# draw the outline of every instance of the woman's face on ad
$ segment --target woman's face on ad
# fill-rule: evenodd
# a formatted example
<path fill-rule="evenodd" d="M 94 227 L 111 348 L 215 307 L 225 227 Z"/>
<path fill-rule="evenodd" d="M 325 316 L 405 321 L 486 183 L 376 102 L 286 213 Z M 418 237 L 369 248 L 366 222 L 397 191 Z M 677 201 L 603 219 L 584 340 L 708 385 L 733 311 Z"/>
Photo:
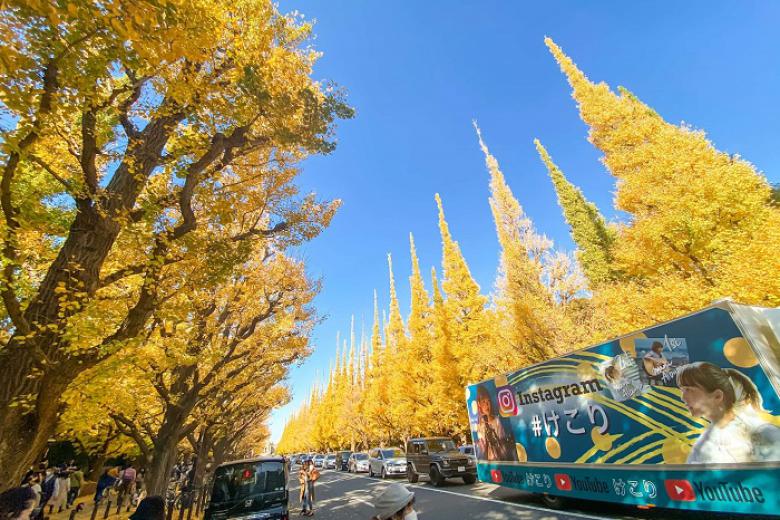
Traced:
<path fill-rule="evenodd" d="M 480 396 L 477 401 L 478 409 L 480 415 L 490 415 L 490 404 L 489 399 L 484 397 Z"/>
<path fill-rule="evenodd" d="M 703 417 L 712 420 L 719 418 L 722 413 L 723 393 L 720 389 L 710 392 L 698 386 L 681 386 L 682 399 L 692 416 L 697 417 Z"/>

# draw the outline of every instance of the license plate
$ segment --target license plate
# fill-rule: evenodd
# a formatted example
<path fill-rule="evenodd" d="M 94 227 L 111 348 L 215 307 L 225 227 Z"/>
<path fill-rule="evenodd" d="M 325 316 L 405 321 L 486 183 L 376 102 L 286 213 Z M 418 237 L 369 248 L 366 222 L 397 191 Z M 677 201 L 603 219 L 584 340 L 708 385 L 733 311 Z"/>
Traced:
<path fill-rule="evenodd" d="M 465 472 L 465 467 L 463 466 L 458 466 L 458 472 Z"/>

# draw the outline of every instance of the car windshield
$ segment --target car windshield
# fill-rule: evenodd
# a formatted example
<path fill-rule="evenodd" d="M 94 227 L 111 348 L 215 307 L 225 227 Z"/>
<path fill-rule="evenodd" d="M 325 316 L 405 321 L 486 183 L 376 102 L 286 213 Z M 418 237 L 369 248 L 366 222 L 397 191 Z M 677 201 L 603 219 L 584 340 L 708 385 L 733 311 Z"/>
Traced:
<path fill-rule="evenodd" d="M 436 439 L 432 440 L 427 440 L 428 452 L 434 452 L 451 451 L 456 449 L 454 444 L 451 440 L 447 439 Z"/>
<path fill-rule="evenodd" d="M 381 450 L 384 457 L 386 458 L 390 458 L 403 457 L 404 453 L 399 449 L 384 449 L 386 450 Z"/>
<path fill-rule="evenodd" d="M 217 468 L 214 478 L 214 484 L 211 499 L 211 503 L 218 503 L 239 500 L 256 494 L 279 491 L 284 491 L 286 481 L 284 464 L 280 462 L 258 462 L 235 464 Z"/>
<path fill-rule="evenodd" d="M 336 456 L 334 455 L 329 455 L 325 457 L 327 458 L 325 459 L 330 460 L 335 460 Z"/>
<path fill-rule="evenodd" d="M 366 460 L 368 457 L 368 455 L 364 453 L 357 453 L 359 454 L 354 454 L 353 456 L 355 460 Z"/>
<path fill-rule="evenodd" d="M 473 447 L 469 446 L 463 448 L 463 453 L 471 455 L 472 454 L 474 454 L 474 450 Z"/>

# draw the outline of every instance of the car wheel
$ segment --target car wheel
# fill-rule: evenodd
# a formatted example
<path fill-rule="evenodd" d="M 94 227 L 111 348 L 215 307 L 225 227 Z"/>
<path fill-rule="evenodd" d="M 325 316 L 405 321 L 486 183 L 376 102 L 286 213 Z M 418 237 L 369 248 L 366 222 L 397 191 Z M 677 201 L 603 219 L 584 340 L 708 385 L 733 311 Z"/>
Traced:
<path fill-rule="evenodd" d="M 551 495 L 545 493 L 541 495 L 542 500 L 545 505 L 549 508 L 559 510 L 565 507 L 566 503 L 566 499 L 563 497 Z"/>
<path fill-rule="evenodd" d="M 407 478 L 410 483 L 417 483 L 419 479 L 419 477 L 415 471 L 414 472 L 413 467 L 410 463 L 407 467 Z"/>
<path fill-rule="evenodd" d="M 382 479 L 386 479 L 387 477 L 387 475 L 385 467 L 383 466 L 381 470 L 381 471 L 380 475 Z"/>
<path fill-rule="evenodd" d="M 374 476 L 371 464 L 369 464 L 368 473 L 370 478 Z"/>
<path fill-rule="evenodd" d="M 440 472 L 437 466 L 433 465 L 430 471 L 430 476 L 431 482 L 437 487 L 441 487 L 444 483 L 445 479 Z"/>
<path fill-rule="evenodd" d="M 476 476 L 474 475 L 464 475 L 463 478 L 464 483 L 468 485 L 474 484 L 476 481 Z"/>

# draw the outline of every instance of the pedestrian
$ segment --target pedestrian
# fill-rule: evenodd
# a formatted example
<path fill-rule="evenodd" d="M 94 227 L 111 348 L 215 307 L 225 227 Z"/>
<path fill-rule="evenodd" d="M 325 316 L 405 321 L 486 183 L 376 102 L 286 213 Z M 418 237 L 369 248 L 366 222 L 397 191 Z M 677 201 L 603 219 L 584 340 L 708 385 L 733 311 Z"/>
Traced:
<path fill-rule="evenodd" d="M 373 503 L 376 513 L 372 520 L 417 520 L 417 516 L 414 506 L 415 497 L 413 492 L 399 483 L 392 483 L 374 497 Z"/>
<path fill-rule="evenodd" d="M 302 516 L 314 516 L 313 508 L 314 500 L 314 485 L 319 476 L 319 472 L 315 467 L 312 460 L 308 459 L 304 464 L 299 472 L 299 481 L 301 488 Z"/>
<path fill-rule="evenodd" d="M 43 474 L 41 481 L 41 497 L 39 505 L 40 511 L 40 517 L 43 517 L 45 508 L 52 496 L 54 496 L 57 477 L 53 467 L 48 467 Z"/>
<path fill-rule="evenodd" d="M 125 496 L 132 497 L 135 490 L 135 482 L 137 473 L 132 463 L 129 463 L 121 473 L 120 477 L 119 500 L 122 501 Z"/>
<path fill-rule="evenodd" d="M 139 504 L 136 510 L 129 518 L 131 520 L 165 520 L 165 506 L 163 498 L 160 496 L 155 495 L 144 498 Z"/>
<path fill-rule="evenodd" d="M 66 506 L 70 487 L 70 476 L 67 470 L 59 469 L 56 473 L 56 478 L 53 492 L 48 502 L 49 508 L 49 513 L 52 514 L 56 508 L 58 512 L 62 511 L 64 506 Z"/>
<path fill-rule="evenodd" d="M 42 503 L 43 493 L 41 484 L 44 477 L 45 477 L 45 473 L 35 473 L 28 479 L 28 485 L 35 494 L 33 511 L 30 516 L 33 520 L 43 516 L 42 513 Z"/>
<path fill-rule="evenodd" d="M 117 481 L 118 470 L 115 468 L 106 468 L 99 478 L 96 484 L 96 491 L 94 501 L 96 504 L 101 501 L 106 490 L 114 486 Z"/>
<path fill-rule="evenodd" d="M 84 481 L 84 476 L 83 472 L 80 468 L 76 466 L 72 466 L 70 469 L 70 488 L 68 496 L 67 507 L 69 508 L 79 496 L 81 487 Z"/>
<path fill-rule="evenodd" d="M 136 480 L 135 493 L 133 497 L 133 505 L 138 504 L 145 496 L 145 468 L 141 468 L 137 473 Z"/>

